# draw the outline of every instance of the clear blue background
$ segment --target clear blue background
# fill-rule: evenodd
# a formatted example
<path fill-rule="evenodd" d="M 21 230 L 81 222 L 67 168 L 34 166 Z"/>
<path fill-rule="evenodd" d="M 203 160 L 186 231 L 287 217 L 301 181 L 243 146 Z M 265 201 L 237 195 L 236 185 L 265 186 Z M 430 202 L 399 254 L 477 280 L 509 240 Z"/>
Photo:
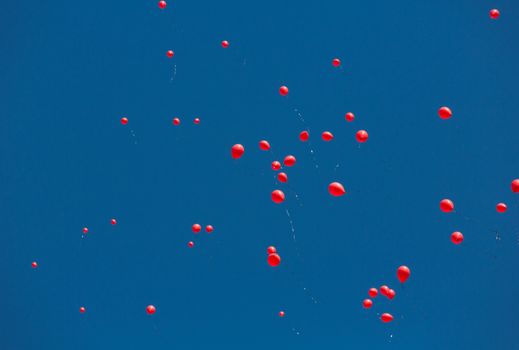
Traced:
<path fill-rule="evenodd" d="M 519 177 L 518 63 L 519 6 L 516 1 L 281 1 L 170 1 L 166 10 L 159 10 L 156 1 L 28 1 L 7 1 L 0 12 L 0 280 L 0 346 L 1 350 L 164 349 L 519 349 L 519 290 L 519 196 L 510 191 L 510 180 Z M 269 162 L 294 153 L 299 163 L 288 170 L 289 184 L 277 184 Z M 369 287 L 388 284 L 398 293 L 393 301 L 378 297 L 370 311 L 360 307 Z M 275 244 L 284 262 L 275 270 L 267 265 L 265 248 Z M 401 263 L 410 266 L 413 275 L 402 288 L 394 273 Z M 349 193 L 336 199 L 326 192 L 331 181 L 341 181 Z M 194 236 L 189 228 L 196 222 L 215 226 L 214 233 Z M 456 213 L 441 214 L 437 203 L 447 196 L 455 202 Z M 238 162 L 230 158 L 230 146 L 242 142 L 247 152 Z M 272 204 L 269 193 L 279 187 L 288 195 L 283 205 Z M 437 118 L 437 108 L 450 105 L 455 115 L 447 121 Z M 354 135 L 359 128 L 369 131 L 369 141 L 359 146 Z M 449 242 L 454 230 L 463 232 L 466 240 L 458 247 Z M 334 142 L 322 143 L 319 134 L 326 129 L 335 133 Z M 257 144 L 260 139 L 270 140 L 272 152 L 260 152 Z M 382 324 L 378 318 L 383 311 L 396 316 L 392 324 Z M 298 133 L 309 128 L 312 142 L 299 143 Z M 508 213 L 496 214 L 495 205 L 501 201 L 508 203 Z M 488 13 L 494 6 L 501 10 L 499 21 L 490 20 Z M 280 97 L 277 90 L 282 83 L 290 87 L 289 97 Z M 343 120 L 347 110 L 357 115 L 353 124 Z M 155 316 L 145 314 L 147 304 L 157 305 Z M 343 60 L 340 70 L 330 65 L 334 56 Z M 172 125 L 173 116 L 183 119 L 179 128 Z M 221 49 L 220 40 L 229 40 L 230 48 Z M 91 230 L 84 239 L 80 230 L 86 225 Z M 172 60 L 164 55 L 169 48 L 176 52 Z M 130 123 L 123 127 L 118 120 L 125 115 Z M 33 259 L 39 262 L 39 269 L 30 269 Z M 195 240 L 195 249 L 186 248 L 189 240 Z M 83 304 L 88 310 L 82 316 L 78 310 Z M 200 116 L 201 125 L 191 123 Z"/>

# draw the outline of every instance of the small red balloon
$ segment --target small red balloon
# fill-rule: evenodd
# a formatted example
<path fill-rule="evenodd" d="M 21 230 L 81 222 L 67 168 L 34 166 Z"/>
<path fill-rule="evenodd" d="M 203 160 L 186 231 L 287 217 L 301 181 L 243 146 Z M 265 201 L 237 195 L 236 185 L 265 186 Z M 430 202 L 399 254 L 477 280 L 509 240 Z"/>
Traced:
<path fill-rule="evenodd" d="M 195 242 L 191 241 L 189 242 L 188 243 L 188 247 L 193 248 L 194 247 L 194 243 Z"/>
<path fill-rule="evenodd" d="M 267 261 L 270 266 L 275 267 L 279 265 L 281 261 L 281 260 L 280 256 L 276 253 L 273 253 L 268 255 Z"/>
<path fill-rule="evenodd" d="M 174 56 L 174 52 L 172 50 L 168 50 L 167 52 L 167 56 L 168 58 L 172 58 Z"/>
<path fill-rule="evenodd" d="M 85 307 L 80 307 L 79 312 L 83 314 L 83 313 L 87 312 L 86 311 Z"/>
<path fill-rule="evenodd" d="M 284 86 L 281 86 L 279 89 L 279 91 L 280 95 L 284 96 L 288 95 L 289 91 L 288 87 Z"/>
<path fill-rule="evenodd" d="M 349 113 L 346 113 L 345 117 L 346 121 L 351 122 L 355 119 L 355 117 L 353 113 L 351 112 L 347 112 Z"/>
<path fill-rule="evenodd" d="M 207 233 L 212 233 L 214 229 L 212 225 L 207 225 L 205 229 Z"/>
<path fill-rule="evenodd" d="M 116 219 L 114 218 L 111 219 L 111 224 L 114 225 L 118 224 L 117 223 Z"/>
<path fill-rule="evenodd" d="M 199 233 L 201 230 L 201 225 L 197 224 L 193 224 L 192 227 L 192 231 L 195 233 Z"/>
<path fill-rule="evenodd" d="M 438 114 L 441 119 L 447 119 L 451 118 L 452 114 L 452 112 L 450 109 L 450 108 L 443 106 L 438 110 Z"/>
<path fill-rule="evenodd" d="M 259 143 L 259 148 L 264 151 L 268 151 L 270 149 L 270 145 L 268 141 L 264 140 L 261 140 Z"/>
<path fill-rule="evenodd" d="M 82 234 L 87 234 L 89 230 L 88 229 L 87 227 L 84 227 L 82 231 L 84 233 Z"/>
<path fill-rule="evenodd" d="M 379 288 L 381 294 L 385 296 L 387 296 L 389 291 L 389 287 L 385 285 L 384 285 Z"/>
<path fill-rule="evenodd" d="M 285 199 L 285 197 L 284 193 L 280 190 L 274 190 L 271 195 L 272 201 L 278 204 L 282 203 Z"/>
<path fill-rule="evenodd" d="M 491 19 L 497 19 L 500 15 L 500 11 L 497 9 L 491 9 L 489 13 Z"/>
<path fill-rule="evenodd" d="M 299 137 L 302 142 L 304 142 L 308 141 L 309 137 L 309 132 L 307 131 L 304 131 L 300 132 L 300 133 Z"/>
<path fill-rule="evenodd" d="M 229 42 L 227 40 L 223 40 L 221 43 L 221 46 L 224 48 L 228 48 L 229 46 Z"/>
<path fill-rule="evenodd" d="M 128 119 L 126 117 L 122 117 L 120 121 L 122 125 L 126 125 L 128 123 Z"/>
<path fill-rule="evenodd" d="M 387 323 L 393 321 L 393 316 L 391 314 L 387 313 L 383 313 L 381 316 L 381 320 L 385 323 Z"/>
<path fill-rule="evenodd" d="M 359 143 L 363 143 L 367 141 L 368 139 L 368 133 L 364 130 L 359 130 L 356 134 L 356 138 Z"/>
<path fill-rule="evenodd" d="M 452 212 L 454 209 L 454 204 L 451 200 L 447 199 L 443 199 L 440 203 L 440 210 L 446 213 Z"/>
<path fill-rule="evenodd" d="M 200 119 L 199 118 L 195 118 L 194 120 L 194 124 L 198 125 L 199 123 L 200 125 Z"/>
<path fill-rule="evenodd" d="M 453 232 L 451 235 L 451 240 L 454 244 L 458 245 L 458 244 L 462 243 L 462 242 L 464 238 L 462 233 L 460 232 Z"/>
<path fill-rule="evenodd" d="M 284 165 L 289 167 L 294 166 L 296 162 L 296 158 L 294 156 L 290 155 L 289 155 L 284 158 Z"/>
<path fill-rule="evenodd" d="M 278 161 L 273 161 L 271 165 L 272 169 L 272 170 L 276 171 L 280 169 L 281 167 L 281 163 Z"/>
<path fill-rule="evenodd" d="M 334 137 L 332 133 L 328 131 L 326 131 L 322 133 L 322 139 L 327 142 L 331 141 Z"/>
<path fill-rule="evenodd" d="M 273 246 L 269 246 L 267 249 L 267 254 L 272 254 L 276 253 L 276 248 Z"/>
<path fill-rule="evenodd" d="M 393 289 L 390 289 L 387 294 L 387 297 L 391 300 L 395 297 L 396 293 Z"/>
<path fill-rule="evenodd" d="M 328 187 L 329 193 L 333 196 L 341 196 L 345 194 L 346 192 L 343 185 L 341 183 L 337 182 L 331 182 Z"/>
<path fill-rule="evenodd" d="M 503 213 L 507 211 L 507 205 L 504 203 L 498 203 L 496 206 L 496 211 L 500 213 Z"/>
<path fill-rule="evenodd" d="M 517 193 L 519 193 L 519 179 L 514 179 L 511 184 L 511 186 L 512 192 Z"/>
<path fill-rule="evenodd" d="M 378 290 L 375 288 L 370 288 L 368 292 L 368 295 L 372 298 L 376 297 L 378 294 Z"/>
<path fill-rule="evenodd" d="M 340 59 L 336 58 L 335 57 L 332 61 L 332 65 L 335 67 L 339 67 L 341 64 L 341 63 Z"/>
<path fill-rule="evenodd" d="M 278 181 L 284 183 L 286 183 L 288 181 L 288 177 L 286 173 L 282 172 L 280 172 L 277 176 Z"/>
<path fill-rule="evenodd" d="M 245 151 L 243 145 L 239 144 L 234 144 L 236 145 L 232 146 L 231 153 L 232 158 L 236 159 L 241 158 Z"/>
<path fill-rule="evenodd" d="M 158 5 L 160 9 L 165 9 L 167 5 L 166 1 L 160 0 L 162 1 L 159 1 Z"/>
<path fill-rule="evenodd" d="M 367 309 L 371 308 L 373 304 L 372 300 L 368 299 L 364 299 L 366 300 L 363 300 L 363 307 Z"/>
<path fill-rule="evenodd" d="M 146 308 L 146 310 L 147 314 L 151 315 L 155 313 L 156 311 L 156 307 L 152 305 L 148 305 Z"/>
<path fill-rule="evenodd" d="M 35 261 L 31 263 L 32 268 L 37 268 L 38 266 L 37 262 Z"/>
<path fill-rule="evenodd" d="M 178 118 L 174 118 L 173 120 L 173 124 L 176 126 L 180 125 L 180 119 Z"/>
<path fill-rule="evenodd" d="M 397 276 L 400 282 L 403 283 L 408 279 L 411 273 L 410 269 L 406 266 L 400 266 L 397 270 Z"/>
<path fill-rule="evenodd" d="M 279 313 L 279 317 L 281 317 L 281 318 L 285 316 L 285 312 L 284 311 L 280 311 Z"/>

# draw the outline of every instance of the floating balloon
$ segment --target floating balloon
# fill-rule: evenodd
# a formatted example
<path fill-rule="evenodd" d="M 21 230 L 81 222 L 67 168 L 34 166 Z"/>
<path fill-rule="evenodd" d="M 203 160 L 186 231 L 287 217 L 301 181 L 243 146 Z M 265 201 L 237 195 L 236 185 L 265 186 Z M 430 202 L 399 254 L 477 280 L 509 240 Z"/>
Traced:
<path fill-rule="evenodd" d="M 229 46 L 229 42 L 225 40 L 221 42 L 221 46 L 224 48 L 228 48 Z"/>
<path fill-rule="evenodd" d="M 200 125 L 200 119 L 199 118 L 195 118 L 194 120 L 194 124 L 198 125 L 199 123 Z"/>
<path fill-rule="evenodd" d="M 87 312 L 86 311 L 85 307 L 80 307 L 79 310 L 79 312 L 83 314 L 83 313 Z"/>
<path fill-rule="evenodd" d="M 309 137 L 309 132 L 307 131 L 302 131 L 299 136 L 300 140 L 303 142 L 304 142 L 308 141 Z"/>
<path fill-rule="evenodd" d="M 458 244 L 462 243 L 462 242 L 464 238 L 462 233 L 460 232 L 453 232 L 451 235 L 451 240 L 454 244 L 458 245 Z"/>
<path fill-rule="evenodd" d="M 111 219 L 111 224 L 114 225 L 118 224 L 117 223 L 116 219 L 114 218 Z"/>
<path fill-rule="evenodd" d="M 446 213 L 452 212 L 454 209 L 454 204 L 451 200 L 447 199 L 443 199 L 440 203 L 440 210 Z"/>
<path fill-rule="evenodd" d="M 368 139 L 368 133 L 364 130 L 359 130 L 356 134 L 356 138 L 359 143 L 363 143 L 367 141 Z"/>
<path fill-rule="evenodd" d="M 126 117 L 122 117 L 120 121 L 122 125 L 126 125 L 128 123 L 128 119 Z"/>
<path fill-rule="evenodd" d="M 205 229 L 207 233 L 212 233 L 214 229 L 212 225 L 207 225 Z"/>
<path fill-rule="evenodd" d="M 349 113 L 346 113 L 345 117 L 346 121 L 351 122 L 355 119 L 355 117 L 353 113 L 351 112 L 347 112 Z"/>
<path fill-rule="evenodd" d="M 188 247 L 193 248 L 194 246 L 194 242 L 193 241 L 189 241 L 188 243 Z"/>
<path fill-rule="evenodd" d="M 396 293 L 393 289 L 390 289 L 388 292 L 387 297 L 391 300 L 395 297 Z"/>
<path fill-rule="evenodd" d="M 284 311 L 280 311 L 279 313 L 279 317 L 281 317 L 281 318 L 285 316 L 285 312 Z"/>
<path fill-rule="evenodd" d="M 281 260 L 280 256 L 276 253 L 273 253 L 268 255 L 267 261 L 270 266 L 275 267 L 279 265 L 281 261 Z"/>
<path fill-rule="evenodd" d="M 290 155 L 289 155 L 284 158 L 284 165 L 290 167 L 290 166 L 294 166 L 296 162 L 296 158 L 294 156 Z"/>
<path fill-rule="evenodd" d="M 438 114 L 441 119 L 447 119 L 451 118 L 452 114 L 452 112 L 450 109 L 450 108 L 443 106 L 438 110 Z"/>
<path fill-rule="evenodd" d="M 512 192 L 517 193 L 519 193 L 519 179 L 514 179 L 511 184 L 511 186 Z"/>
<path fill-rule="evenodd" d="M 38 266 L 37 262 L 35 261 L 31 263 L 32 268 L 37 268 Z"/>
<path fill-rule="evenodd" d="M 322 139 L 327 142 L 331 141 L 334 137 L 332 133 L 328 131 L 326 131 L 322 133 Z"/>
<path fill-rule="evenodd" d="M 84 233 L 82 234 L 87 234 L 89 230 L 88 229 L 87 227 L 84 227 L 82 231 Z"/>
<path fill-rule="evenodd" d="M 405 283 L 406 281 L 409 277 L 411 273 L 410 269 L 406 266 L 400 266 L 397 270 L 397 277 L 401 283 Z"/>
<path fill-rule="evenodd" d="M 381 320 L 385 323 L 391 322 L 393 320 L 393 316 L 391 314 L 387 313 L 383 313 L 381 316 Z"/>
<path fill-rule="evenodd" d="M 342 184 L 338 182 L 331 182 L 328 187 L 329 193 L 333 196 L 341 196 L 345 194 L 346 192 Z"/>
<path fill-rule="evenodd" d="M 270 149 L 270 145 L 268 141 L 264 140 L 263 140 L 259 142 L 259 148 L 264 151 L 268 151 Z"/>
<path fill-rule="evenodd" d="M 379 288 L 381 294 L 385 296 L 387 296 L 389 291 L 389 287 L 385 285 L 384 285 Z"/>
<path fill-rule="evenodd" d="M 496 211 L 500 213 L 503 213 L 507 211 L 507 205 L 504 203 L 498 203 L 496 206 Z"/>
<path fill-rule="evenodd" d="M 280 172 L 277 176 L 278 181 L 284 183 L 286 183 L 288 181 L 288 177 L 286 173 L 282 172 Z"/>
<path fill-rule="evenodd" d="M 174 118 L 173 120 L 173 124 L 176 126 L 180 125 L 180 119 L 178 118 Z"/>
<path fill-rule="evenodd" d="M 339 67 L 341 64 L 341 63 L 340 59 L 336 58 L 335 57 L 332 61 L 332 65 L 335 67 Z"/>
<path fill-rule="evenodd" d="M 241 158 L 245 151 L 243 145 L 239 144 L 234 144 L 236 145 L 232 146 L 231 153 L 232 158 L 236 159 Z"/>
<path fill-rule="evenodd" d="M 172 58 L 174 56 L 174 52 L 172 50 L 168 50 L 167 52 L 167 56 L 168 58 Z"/>
<path fill-rule="evenodd" d="M 272 254 L 276 253 L 276 248 L 273 246 L 269 246 L 267 249 L 267 254 Z"/>
<path fill-rule="evenodd" d="M 272 201 L 278 204 L 282 203 L 285 199 L 285 197 L 284 193 L 280 190 L 274 190 L 271 195 Z"/>
<path fill-rule="evenodd" d="M 363 307 L 367 309 L 371 308 L 373 303 L 372 300 L 368 299 L 364 299 L 366 300 L 363 300 Z"/>
<path fill-rule="evenodd" d="M 201 230 L 201 225 L 197 224 L 193 224 L 192 227 L 192 231 L 195 233 L 199 233 Z"/>
<path fill-rule="evenodd" d="M 151 315 L 155 313 L 156 311 L 156 310 L 155 306 L 151 305 L 148 305 L 146 308 L 146 310 L 147 314 Z"/>
<path fill-rule="evenodd" d="M 279 91 L 280 95 L 284 96 L 288 95 L 289 91 L 288 87 L 284 86 L 281 86 L 279 89 Z"/>
<path fill-rule="evenodd" d="M 490 10 L 489 14 L 491 19 L 497 19 L 500 15 L 500 11 L 497 9 L 494 9 Z"/>
<path fill-rule="evenodd" d="M 281 167 L 281 163 L 278 161 L 273 161 L 271 165 L 272 169 L 272 170 L 276 171 L 280 169 Z"/>
<path fill-rule="evenodd" d="M 368 294 L 371 298 L 375 298 L 378 294 L 378 290 L 375 288 L 370 288 L 368 292 Z"/>
<path fill-rule="evenodd" d="M 167 5 L 166 1 L 160 0 L 162 1 L 159 1 L 158 5 L 160 9 L 165 9 Z"/>

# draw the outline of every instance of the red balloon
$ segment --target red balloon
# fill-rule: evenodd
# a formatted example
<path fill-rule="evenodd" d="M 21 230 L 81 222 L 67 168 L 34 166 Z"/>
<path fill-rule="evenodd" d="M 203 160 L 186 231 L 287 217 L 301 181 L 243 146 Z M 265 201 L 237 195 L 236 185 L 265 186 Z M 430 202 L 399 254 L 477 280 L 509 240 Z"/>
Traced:
<path fill-rule="evenodd" d="M 403 283 L 408 279 L 411 273 L 410 269 L 406 266 L 400 266 L 397 270 L 397 276 L 400 282 Z"/>
<path fill-rule="evenodd" d="M 281 167 L 281 163 L 278 161 L 273 161 L 271 165 L 272 169 L 272 170 L 276 171 L 280 169 Z"/>
<path fill-rule="evenodd" d="M 307 131 L 302 131 L 299 136 L 300 140 L 303 142 L 304 142 L 308 141 L 309 137 L 309 132 Z"/>
<path fill-rule="evenodd" d="M 497 19 L 500 15 L 500 11 L 497 9 L 494 9 L 490 10 L 489 14 L 491 19 Z"/>
<path fill-rule="evenodd" d="M 451 240 L 454 244 L 458 245 L 458 244 L 462 243 L 462 242 L 464 238 L 462 233 L 460 232 L 453 232 L 451 235 Z"/>
<path fill-rule="evenodd" d="M 363 143 L 367 141 L 368 139 L 368 133 L 364 130 L 359 130 L 356 134 L 356 138 L 359 143 Z"/>
<path fill-rule="evenodd" d="M 452 212 L 454 209 L 454 204 L 451 200 L 447 199 L 443 199 L 440 203 L 440 210 L 446 213 Z"/>
<path fill-rule="evenodd" d="M 504 203 L 498 203 L 496 206 L 496 208 L 497 212 L 502 213 L 506 212 L 507 210 L 507 205 Z"/>
<path fill-rule="evenodd" d="M 336 58 L 335 57 L 332 61 L 332 65 L 335 67 L 339 67 L 341 64 L 341 63 L 340 59 Z"/>
<path fill-rule="evenodd" d="M 85 307 L 80 307 L 79 311 L 81 312 L 79 313 L 83 313 L 82 314 L 86 312 L 86 311 Z"/>
<path fill-rule="evenodd" d="M 236 159 L 241 158 L 245 151 L 243 145 L 239 144 L 234 144 L 236 145 L 232 146 L 231 152 L 232 158 Z"/>
<path fill-rule="evenodd" d="M 349 113 L 346 113 L 345 117 L 346 121 L 351 122 L 355 119 L 355 117 L 353 113 L 351 112 L 347 112 Z"/>
<path fill-rule="evenodd" d="M 178 118 L 174 118 L 173 120 L 173 124 L 176 126 L 180 125 L 180 119 Z"/>
<path fill-rule="evenodd" d="M 128 123 L 128 119 L 126 117 L 122 117 L 120 121 L 122 125 L 126 125 Z"/>
<path fill-rule="evenodd" d="M 38 266 L 37 262 L 35 261 L 31 263 L 32 268 L 37 268 Z"/>
<path fill-rule="evenodd" d="M 517 193 L 519 193 L 519 179 L 514 179 L 511 184 L 511 186 L 512 192 Z"/>
<path fill-rule="evenodd" d="M 271 195 L 272 201 L 278 204 L 282 203 L 285 199 L 285 197 L 284 193 L 280 190 L 274 190 Z"/>
<path fill-rule="evenodd" d="M 221 42 L 221 46 L 224 48 L 228 48 L 229 46 L 229 42 L 225 40 Z"/>
<path fill-rule="evenodd" d="M 200 119 L 199 118 L 195 118 L 194 120 L 194 124 L 198 125 L 200 123 Z"/>
<path fill-rule="evenodd" d="M 332 196 L 341 196 L 345 194 L 346 192 L 342 184 L 338 182 L 332 182 L 334 183 L 330 183 L 328 188 L 329 192 Z"/>
<path fill-rule="evenodd" d="M 368 299 L 364 299 L 366 300 L 363 300 L 363 307 L 367 309 L 371 308 L 372 304 L 373 304 L 372 300 Z"/>
<path fill-rule="evenodd" d="M 390 289 L 388 292 L 387 297 L 391 300 L 395 297 L 396 293 L 393 289 Z"/>
<path fill-rule="evenodd" d="M 331 141 L 334 137 L 332 133 L 328 131 L 326 131 L 322 133 L 322 139 L 327 142 Z"/>
<path fill-rule="evenodd" d="M 273 253 L 268 255 L 267 261 L 270 266 L 275 267 L 279 265 L 281 261 L 281 260 L 280 256 L 276 253 Z"/>
<path fill-rule="evenodd" d="M 189 241 L 188 243 L 188 247 L 193 248 L 194 246 L 194 242 L 193 241 Z"/>
<path fill-rule="evenodd" d="M 378 294 L 378 290 L 375 288 L 370 288 L 368 292 L 368 295 L 372 298 L 376 297 Z"/>
<path fill-rule="evenodd" d="M 288 177 L 286 173 L 282 172 L 280 172 L 277 176 L 278 181 L 284 183 L 286 183 L 288 181 Z"/>
<path fill-rule="evenodd" d="M 201 231 L 201 225 L 197 224 L 193 224 L 192 227 L 192 231 L 195 233 L 197 233 Z"/>
<path fill-rule="evenodd" d="M 264 140 L 261 140 L 259 144 L 259 148 L 264 151 L 268 151 L 270 149 L 270 145 L 268 141 Z"/>
<path fill-rule="evenodd" d="M 159 1 L 158 5 L 160 9 L 165 9 L 167 5 L 166 1 L 160 0 L 162 1 Z"/>
<path fill-rule="evenodd" d="M 452 114 L 452 112 L 450 109 L 450 108 L 443 106 L 438 110 L 438 114 L 441 119 L 447 119 L 451 118 Z"/>
<path fill-rule="evenodd" d="M 393 316 L 391 314 L 387 313 L 383 313 L 381 316 L 381 320 L 385 323 L 391 322 L 393 320 Z"/>
<path fill-rule="evenodd" d="M 284 86 L 281 86 L 279 89 L 279 91 L 280 95 L 284 96 L 288 95 L 289 91 L 288 87 Z"/>
<path fill-rule="evenodd" d="M 147 314 L 151 315 L 155 313 L 156 311 L 156 310 L 155 306 L 151 305 L 148 305 L 146 308 L 146 310 Z"/>
<path fill-rule="evenodd" d="M 84 227 L 82 231 L 83 231 L 84 234 L 87 234 L 89 230 L 88 229 L 87 227 Z"/>
<path fill-rule="evenodd" d="M 174 52 L 172 50 L 168 50 L 167 52 L 167 56 L 168 58 L 172 58 L 174 56 Z"/>
<path fill-rule="evenodd" d="M 385 285 L 384 285 L 379 288 L 381 294 L 385 296 L 387 296 L 389 291 L 389 287 Z"/>
<path fill-rule="evenodd" d="M 267 254 L 272 254 L 276 253 L 276 248 L 273 246 L 269 246 L 267 249 Z"/>
<path fill-rule="evenodd" d="M 212 233 L 214 229 L 212 225 L 207 225 L 205 229 L 207 233 Z"/>
<path fill-rule="evenodd" d="M 290 155 L 289 155 L 284 158 L 284 165 L 290 167 L 290 166 L 294 166 L 296 162 L 296 158 L 294 156 Z"/>
<path fill-rule="evenodd" d="M 284 317 L 285 316 L 285 312 L 284 311 L 280 311 L 279 313 L 279 317 Z"/>
<path fill-rule="evenodd" d="M 111 224 L 114 225 L 118 224 L 117 223 L 116 219 L 114 218 L 111 219 Z"/>

